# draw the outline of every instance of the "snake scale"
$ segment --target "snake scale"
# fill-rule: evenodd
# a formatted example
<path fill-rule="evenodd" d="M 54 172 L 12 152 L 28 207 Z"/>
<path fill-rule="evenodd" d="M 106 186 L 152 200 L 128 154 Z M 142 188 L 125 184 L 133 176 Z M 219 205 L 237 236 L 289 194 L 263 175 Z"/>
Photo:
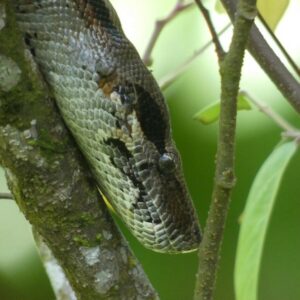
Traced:
<path fill-rule="evenodd" d="M 184 180 L 180 158 L 172 139 L 168 111 L 162 94 L 154 78 L 144 65 L 134 47 L 125 36 L 116 13 L 109 1 L 105 0 L 13 0 L 19 25 L 24 35 L 24 39 L 55 97 L 57 104 L 65 122 L 73 135 L 90 166 L 100 190 L 105 196 L 136 238 L 146 247 L 158 252 L 175 253 L 188 252 L 197 249 L 201 238 L 198 220 Z"/>

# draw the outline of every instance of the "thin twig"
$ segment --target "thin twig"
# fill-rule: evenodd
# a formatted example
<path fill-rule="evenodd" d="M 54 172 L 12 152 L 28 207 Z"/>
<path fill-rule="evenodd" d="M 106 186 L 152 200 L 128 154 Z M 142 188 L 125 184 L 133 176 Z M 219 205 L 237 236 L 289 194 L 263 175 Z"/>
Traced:
<path fill-rule="evenodd" d="M 282 133 L 282 137 L 287 138 L 291 138 L 295 140 L 296 142 L 300 143 L 300 131 L 298 130 L 294 131 L 286 131 Z"/>
<path fill-rule="evenodd" d="M 186 10 L 194 5 L 194 3 L 190 3 L 184 4 L 183 2 L 185 1 L 181 0 L 178 0 L 177 2 L 169 14 L 164 18 L 156 21 L 155 27 L 147 47 L 143 56 L 143 62 L 148 66 L 152 64 L 151 54 L 160 34 L 166 25 L 182 12 Z"/>
<path fill-rule="evenodd" d="M 246 95 L 246 96 L 258 109 L 272 120 L 283 130 L 282 135 L 282 136 L 286 138 L 291 138 L 300 141 L 300 130 L 296 128 L 293 126 L 280 115 L 275 112 L 271 107 L 261 103 L 261 102 L 257 101 L 248 93 L 244 91 L 242 93 Z"/>
<path fill-rule="evenodd" d="M 248 45 L 248 49 L 252 55 L 256 60 L 269 77 L 274 83 L 278 89 L 294 108 L 300 114 L 300 85 L 294 77 L 274 52 L 272 48 L 268 44 L 256 26 L 254 25 L 251 31 Z M 236 0 L 221 0 L 221 1 L 229 16 L 233 20 L 236 14 Z"/>
<path fill-rule="evenodd" d="M 285 48 L 277 37 L 273 31 L 269 26 L 265 20 L 259 12 L 258 14 L 258 18 L 270 35 L 277 45 L 278 47 L 281 51 L 290 65 L 298 76 L 300 76 L 300 71 L 299 67 L 291 57 Z"/>
<path fill-rule="evenodd" d="M 276 123 L 279 127 L 285 131 L 289 132 L 293 132 L 298 130 L 294 127 L 288 122 L 278 114 L 270 107 L 265 104 L 263 104 L 256 100 L 248 93 L 244 91 L 240 93 L 243 93 L 258 109 Z"/>
<path fill-rule="evenodd" d="M 173 71 L 162 78 L 159 82 L 159 83 L 161 90 L 165 90 L 168 87 L 184 73 L 187 69 L 195 60 L 198 56 L 199 56 L 213 44 L 213 40 L 211 38 L 211 40 L 207 42 L 204 46 L 199 49 L 195 51 L 193 55 L 187 59 Z M 224 33 L 231 27 L 231 23 L 229 23 L 218 33 L 217 34 L 219 37 Z"/>
<path fill-rule="evenodd" d="M 196 3 L 198 7 L 202 13 L 205 20 L 207 24 L 209 29 L 212 36 L 213 43 L 215 44 L 216 52 L 218 56 L 219 61 L 222 61 L 225 56 L 226 53 L 223 48 L 218 37 L 218 35 L 215 28 L 213 23 L 209 12 L 206 8 L 202 3 L 202 0 L 195 0 Z"/>
<path fill-rule="evenodd" d="M 200 244 L 199 253 L 199 267 L 197 277 L 194 300 L 211 300 L 213 296 L 220 253 L 225 224 L 229 206 L 231 191 L 235 184 L 234 166 L 235 148 L 235 139 L 237 104 L 237 99 L 244 55 L 249 35 L 256 13 L 256 0 L 238 0 L 238 11 L 234 25 L 234 30 L 230 48 L 224 59 L 220 64 L 221 86 L 221 104 L 218 145 L 216 161 L 216 167 L 214 185 L 212 200 L 207 220 L 202 243 Z"/>
<path fill-rule="evenodd" d="M 13 194 L 7 193 L 0 193 L 0 200 L 13 200 L 14 199 L 12 195 Z"/>
<path fill-rule="evenodd" d="M 251 96 L 247 93 L 243 92 L 247 97 L 258 109 L 272 120 L 283 130 L 282 135 L 282 137 L 296 139 L 294 140 L 300 141 L 300 130 L 296 128 L 293 126 L 278 114 L 270 107 L 257 101 Z"/>
<path fill-rule="evenodd" d="M 57 260 L 54 256 L 51 250 L 47 245 L 39 233 L 33 228 L 33 234 L 42 262 L 44 266 L 50 282 L 54 291 L 56 300 L 76 300 L 78 299 L 75 294 L 74 290 L 73 290 L 69 281 L 63 269 Z"/>

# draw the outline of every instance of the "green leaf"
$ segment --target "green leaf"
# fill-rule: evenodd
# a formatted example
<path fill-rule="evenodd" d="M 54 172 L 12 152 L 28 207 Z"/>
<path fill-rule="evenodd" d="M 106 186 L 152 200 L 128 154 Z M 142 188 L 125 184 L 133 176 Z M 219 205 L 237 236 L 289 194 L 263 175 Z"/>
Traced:
<path fill-rule="evenodd" d="M 280 144 L 271 154 L 260 169 L 252 185 L 246 204 L 239 235 L 236 260 L 234 277 L 235 281 L 235 286 L 236 300 L 257 300 L 257 291 L 259 271 L 263 249 L 267 229 L 276 197 L 282 177 L 287 166 L 296 151 L 297 145 L 295 141 Z"/>
<path fill-rule="evenodd" d="M 288 0 L 275 0 L 277 1 L 271 0 L 258 0 L 257 2 L 257 6 L 259 11 L 269 26 L 274 31 L 276 27 L 284 14 L 288 6 L 290 1 Z"/>
<path fill-rule="evenodd" d="M 208 10 L 209 10 L 209 11 L 214 9 L 216 5 L 216 2 L 219 0 L 201 0 L 204 7 Z"/>
<path fill-rule="evenodd" d="M 219 119 L 220 111 L 220 101 L 217 101 L 205 107 L 197 113 L 195 114 L 193 118 L 198 121 L 205 125 L 211 124 Z M 247 97 L 246 93 L 241 92 L 238 96 L 237 105 L 237 109 L 240 110 L 250 110 L 251 108 L 250 102 Z"/>
<path fill-rule="evenodd" d="M 252 108 L 250 103 L 251 101 L 248 96 L 246 92 L 241 91 L 238 96 L 237 105 L 237 109 L 240 110 L 251 110 Z"/>
<path fill-rule="evenodd" d="M 193 119 L 194 119 L 200 122 L 205 125 L 211 124 L 219 119 L 220 109 L 220 101 L 217 101 L 205 107 L 197 113 L 194 115 Z"/>
<path fill-rule="evenodd" d="M 220 0 L 217 0 L 215 6 L 215 11 L 218 13 L 222 14 L 226 12 Z"/>

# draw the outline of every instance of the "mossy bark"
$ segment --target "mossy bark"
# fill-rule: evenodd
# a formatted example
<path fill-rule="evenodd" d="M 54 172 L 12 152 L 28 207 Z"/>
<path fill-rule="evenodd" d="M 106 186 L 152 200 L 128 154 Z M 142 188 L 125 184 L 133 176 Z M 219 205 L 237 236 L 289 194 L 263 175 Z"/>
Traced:
<path fill-rule="evenodd" d="M 18 205 L 25 216 L 49 247 L 63 269 L 75 292 L 78 299 L 153 299 L 157 296 L 141 267 L 113 222 L 98 191 L 94 181 L 85 162 L 63 122 L 51 96 L 28 51 L 24 50 L 22 39 L 16 25 L 10 0 L 0 0 L 0 79 L 0 163 L 5 168 L 10 189 Z"/>

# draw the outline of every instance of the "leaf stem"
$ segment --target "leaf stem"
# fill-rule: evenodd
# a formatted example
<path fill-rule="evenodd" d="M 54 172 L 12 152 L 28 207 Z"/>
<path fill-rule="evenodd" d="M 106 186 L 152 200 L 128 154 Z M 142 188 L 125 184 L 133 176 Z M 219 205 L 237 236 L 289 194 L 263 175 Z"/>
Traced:
<path fill-rule="evenodd" d="M 299 144 L 300 138 L 300 131 L 299 129 L 294 127 L 275 111 L 269 106 L 268 106 L 257 101 L 251 96 L 246 92 L 241 92 L 246 95 L 247 99 L 249 99 L 258 109 L 272 120 L 283 130 L 282 135 L 282 137 L 286 138 L 290 138 L 295 139 Z"/>
<path fill-rule="evenodd" d="M 243 91 L 242 93 L 246 95 L 247 99 L 248 99 L 263 113 L 276 123 L 280 128 L 284 130 L 284 131 L 291 132 L 297 131 L 298 130 L 294 127 L 278 114 L 270 107 L 265 104 L 263 104 L 256 100 L 248 93 Z"/>

